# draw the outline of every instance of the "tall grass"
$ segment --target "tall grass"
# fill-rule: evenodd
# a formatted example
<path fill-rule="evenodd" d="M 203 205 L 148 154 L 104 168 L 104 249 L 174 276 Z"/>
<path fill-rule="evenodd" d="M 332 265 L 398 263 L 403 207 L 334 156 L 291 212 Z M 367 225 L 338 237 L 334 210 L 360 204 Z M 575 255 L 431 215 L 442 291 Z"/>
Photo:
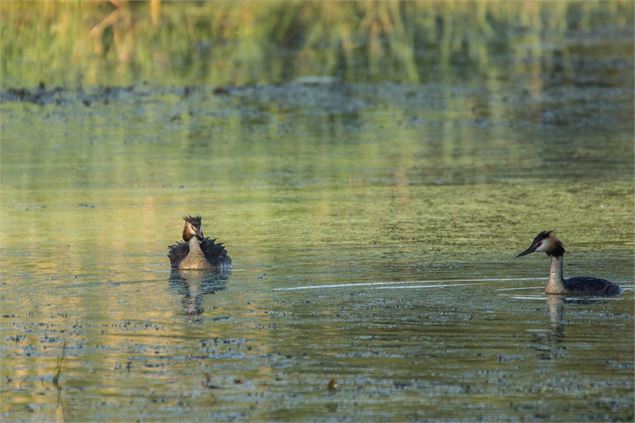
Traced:
<path fill-rule="evenodd" d="M 414 82 L 426 79 L 434 69 L 469 69 L 476 72 L 496 71 L 491 62 L 496 55 L 514 49 L 523 35 L 532 34 L 540 41 L 577 31 L 612 26 L 633 29 L 633 5 L 632 1 L 452 1 L 302 1 L 162 2 L 158 0 L 140 2 L 112 1 L 10 1 L 0 2 L 0 44 L 2 84 L 30 85 L 43 81 L 69 84 L 132 83 L 144 80 L 167 83 L 243 84 L 281 82 L 301 76 L 336 76 L 346 80 L 375 80 L 384 79 Z"/>

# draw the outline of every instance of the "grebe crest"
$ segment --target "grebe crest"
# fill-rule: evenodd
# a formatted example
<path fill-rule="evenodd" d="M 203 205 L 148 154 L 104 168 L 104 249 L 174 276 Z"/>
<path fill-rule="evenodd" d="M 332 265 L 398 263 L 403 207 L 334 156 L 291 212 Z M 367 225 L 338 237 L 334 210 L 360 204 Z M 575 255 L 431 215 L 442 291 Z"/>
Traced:
<path fill-rule="evenodd" d="M 199 216 L 187 216 L 183 218 L 185 222 L 183 229 L 182 236 L 184 242 L 178 242 L 168 247 L 168 256 L 171 262 L 171 267 L 186 270 L 214 270 L 227 269 L 231 267 L 231 259 L 222 243 L 215 243 L 215 239 L 211 239 L 204 236 L 202 229 L 202 218 Z"/>
<path fill-rule="evenodd" d="M 545 293 L 549 294 L 572 295 L 619 295 L 622 291 L 619 285 L 604 279 L 583 276 L 566 279 L 563 276 L 563 258 L 566 251 L 561 241 L 555 236 L 554 231 L 541 231 L 533 240 L 529 247 L 524 251 L 518 254 L 517 257 L 521 257 L 536 252 L 543 252 L 552 258 L 552 262 L 551 266 L 549 279 L 545 287 Z"/>

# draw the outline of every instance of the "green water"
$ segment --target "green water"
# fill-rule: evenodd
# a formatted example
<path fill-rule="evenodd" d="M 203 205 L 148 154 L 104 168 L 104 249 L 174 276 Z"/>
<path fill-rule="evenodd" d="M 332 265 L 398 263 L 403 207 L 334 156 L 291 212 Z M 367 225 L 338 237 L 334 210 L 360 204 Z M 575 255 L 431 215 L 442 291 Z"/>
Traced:
<path fill-rule="evenodd" d="M 546 68 L 483 81 L 478 75 L 444 82 L 442 72 L 429 83 L 293 82 L 238 87 L 220 92 L 207 84 L 191 87 L 139 83 L 130 88 L 43 89 L 37 101 L 20 101 L 4 87 L 0 113 L 1 144 L 0 271 L 0 417 L 7 421 L 141 421 L 314 420 L 377 421 L 456 420 L 632 421 L 634 403 L 633 240 L 633 109 L 632 56 L 606 58 L 598 41 L 590 57 L 588 39 L 574 41 L 583 52 L 573 55 L 567 78 Z M 565 273 L 571 275 L 588 274 L 617 281 L 627 290 L 619 298 L 578 300 L 545 297 L 541 292 L 550 262 L 543 254 L 514 259 L 540 230 L 555 229 L 567 248 Z M 230 274 L 222 275 L 170 274 L 167 246 L 181 236 L 183 214 L 201 214 L 205 233 L 225 243 L 235 265 Z M 337 380 L 337 391 L 327 389 L 330 379 Z M 614 44 L 610 30 L 604 41 Z"/>

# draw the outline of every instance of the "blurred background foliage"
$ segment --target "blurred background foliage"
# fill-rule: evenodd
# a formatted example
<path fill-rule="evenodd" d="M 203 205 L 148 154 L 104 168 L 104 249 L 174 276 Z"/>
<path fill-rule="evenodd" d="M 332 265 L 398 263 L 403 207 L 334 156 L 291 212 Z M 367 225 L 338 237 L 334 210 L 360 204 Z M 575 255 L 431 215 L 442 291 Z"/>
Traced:
<path fill-rule="evenodd" d="M 333 77 L 347 81 L 373 81 L 386 80 L 417 83 L 435 78 L 498 77 L 507 73 L 509 64 L 499 57 L 544 57 L 544 50 L 580 30 L 586 34 L 609 27 L 632 31 L 634 2 L 630 1 L 403 1 L 267 1 L 163 2 L 159 0 L 132 2 L 112 0 L 108 1 L 0 1 L 0 39 L 2 85 L 32 86 L 42 81 L 54 84 L 82 85 L 131 83 L 240 85 L 283 82 L 303 77 Z M 632 56 L 631 45 L 619 46 L 627 56 Z"/>

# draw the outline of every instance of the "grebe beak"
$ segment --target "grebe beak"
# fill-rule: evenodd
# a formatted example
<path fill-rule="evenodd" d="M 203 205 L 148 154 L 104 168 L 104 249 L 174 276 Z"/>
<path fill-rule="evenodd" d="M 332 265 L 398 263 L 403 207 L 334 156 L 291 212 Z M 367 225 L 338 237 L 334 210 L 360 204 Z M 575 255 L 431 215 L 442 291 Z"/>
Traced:
<path fill-rule="evenodd" d="M 195 228 L 196 233 L 196 237 L 200 240 L 202 241 L 204 238 L 204 236 L 202 230 L 203 229 L 199 229 Z"/>
<path fill-rule="evenodd" d="M 524 251 L 520 253 L 516 256 L 516 258 L 524 256 L 532 253 L 535 252 L 536 246 L 537 245 L 532 244 L 531 246 Z"/>

